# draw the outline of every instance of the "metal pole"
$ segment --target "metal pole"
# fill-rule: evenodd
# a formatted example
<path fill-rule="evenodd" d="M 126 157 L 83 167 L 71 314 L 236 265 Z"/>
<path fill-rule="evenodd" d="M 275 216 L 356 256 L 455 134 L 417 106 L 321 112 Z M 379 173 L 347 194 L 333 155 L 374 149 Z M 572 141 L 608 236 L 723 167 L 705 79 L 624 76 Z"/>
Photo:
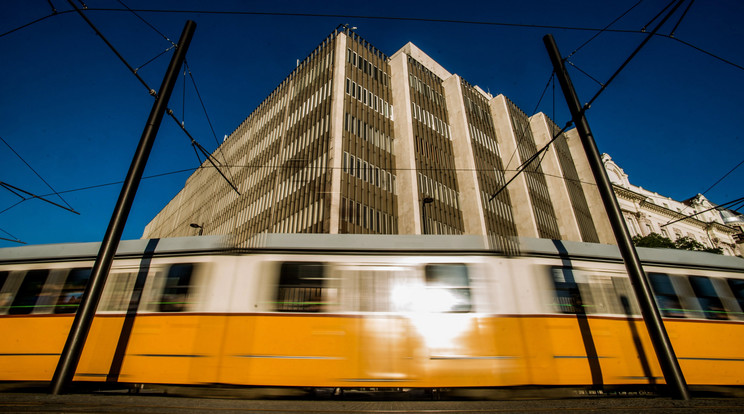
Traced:
<path fill-rule="evenodd" d="M 577 95 L 567 72 L 562 58 L 552 35 L 546 35 L 543 39 L 562 89 L 578 133 L 580 137 L 612 227 L 635 293 L 639 303 L 648 332 L 667 384 L 672 389 L 673 397 L 677 399 L 690 400 L 686 383 L 652 294 L 648 279 L 644 272 L 624 220 L 592 134 Z"/>
<path fill-rule="evenodd" d="M 187 21 L 152 108 L 128 172 L 103 240 L 88 283 L 54 374 L 51 385 L 52 394 L 57 395 L 68 385 L 75 373 L 104 286 L 139 184 L 176 80 L 193 35 L 196 25 L 193 21 Z"/>

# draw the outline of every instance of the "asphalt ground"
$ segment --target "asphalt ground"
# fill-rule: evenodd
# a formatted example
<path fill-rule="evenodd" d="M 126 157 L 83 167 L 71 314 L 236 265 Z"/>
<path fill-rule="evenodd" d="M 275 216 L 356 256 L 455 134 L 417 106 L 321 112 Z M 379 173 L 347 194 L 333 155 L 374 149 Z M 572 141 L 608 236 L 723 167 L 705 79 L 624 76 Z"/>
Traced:
<path fill-rule="evenodd" d="M 106 393 L 53 395 L 37 392 L 0 392 L 0 412 L 7 413 L 218 413 L 321 413 L 325 414 L 344 413 L 530 413 L 556 412 L 585 413 L 593 412 L 630 413 L 648 412 L 659 413 L 744 413 L 744 398 L 695 397 L 688 401 L 674 400 L 666 397 L 612 396 L 587 395 L 559 398 L 541 398 L 537 396 L 506 400 L 489 400 L 457 399 L 433 401 L 424 398 L 415 400 L 386 399 L 386 395 L 377 395 L 371 398 L 350 394 L 340 396 L 322 395 L 311 398 L 306 396 L 254 399 L 214 394 L 213 398 L 176 396 L 172 395 L 142 393 L 138 394 Z"/>

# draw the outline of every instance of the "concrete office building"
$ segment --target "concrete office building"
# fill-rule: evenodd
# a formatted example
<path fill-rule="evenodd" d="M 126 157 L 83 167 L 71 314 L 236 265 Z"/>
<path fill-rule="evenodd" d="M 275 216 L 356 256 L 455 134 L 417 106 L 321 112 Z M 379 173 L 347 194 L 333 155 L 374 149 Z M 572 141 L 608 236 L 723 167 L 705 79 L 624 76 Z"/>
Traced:
<path fill-rule="evenodd" d="M 265 233 L 446 234 L 487 235 L 497 249 L 513 250 L 517 236 L 609 243 L 614 241 L 606 216 L 589 206 L 602 204 L 576 134 L 570 131 L 556 141 L 539 163 L 535 162 L 502 191 L 498 191 L 514 176 L 516 168 L 550 140 L 559 129 L 543 113 L 529 117 L 502 94 L 495 97 L 448 71 L 410 42 L 389 57 L 348 28 L 338 27 L 231 133 L 213 154 L 241 194 L 232 189 L 207 162 L 188 179 L 184 188 L 146 227 L 144 237 L 176 237 L 196 234 L 195 225 L 205 234 L 232 235 L 237 246 L 248 246 L 253 237 Z"/>

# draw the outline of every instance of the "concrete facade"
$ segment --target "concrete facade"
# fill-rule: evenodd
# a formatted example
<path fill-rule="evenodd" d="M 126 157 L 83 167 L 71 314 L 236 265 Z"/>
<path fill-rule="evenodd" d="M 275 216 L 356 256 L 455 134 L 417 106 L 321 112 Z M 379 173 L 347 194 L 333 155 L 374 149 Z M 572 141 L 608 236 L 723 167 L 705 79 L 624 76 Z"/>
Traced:
<path fill-rule="evenodd" d="M 497 249 L 511 251 L 518 236 L 604 243 L 615 242 L 602 209 L 592 209 L 599 197 L 584 157 L 570 131 L 555 140 L 548 151 L 517 175 L 517 168 L 551 140 L 558 128 L 544 113 L 529 117 L 504 95 L 493 96 L 447 70 L 411 42 L 389 57 L 348 28 L 338 27 L 224 140 L 213 156 L 225 166 L 225 173 L 240 190 L 237 195 L 207 162 L 188 179 L 184 188 L 145 228 L 144 237 L 171 237 L 197 234 L 191 223 L 201 226 L 204 234 L 232 235 L 237 246 L 249 246 L 252 239 L 263 233 L 443 234 L 485 235 Z"/>

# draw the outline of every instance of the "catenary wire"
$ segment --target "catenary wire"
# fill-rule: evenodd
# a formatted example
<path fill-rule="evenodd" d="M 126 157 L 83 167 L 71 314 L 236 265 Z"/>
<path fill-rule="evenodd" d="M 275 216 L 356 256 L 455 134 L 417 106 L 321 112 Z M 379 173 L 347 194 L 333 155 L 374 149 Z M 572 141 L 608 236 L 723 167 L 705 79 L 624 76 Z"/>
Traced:
<path fill-rule="evenodd" d="M 9 236 L 13 238 L 11 239 L 9 239 L 5 237 L 0 237 L 0 240 L 8 241 L 23 244 L 27 244 L 12 234 L 1 228 L 0 227 L 0 232 L 4 233 Z"/>
<path fill-rule="evenodd" d="M 674 37 L 674 34 L 681 23 L 694 3 L 695 1 L 696 0 L 691 0 L 687 7 L 678 21 L 671 31 L 669 35 L 670 37 Z"/>
<path fill-rule="evenodd" d="M 595 34 L 589 39 L 582 44 L 569 54 L 566 58 L 567 59 L 571 57 L 588 44 L 595 39 L 600 35 L 605 32 L 613 25 L 625 16 L 635 8 L 643 2 L 643 0 L 640 0 L 632 6 L 618 17 L 611 22 L 606 26 Z"/>
<path fill-rule="evenodd" d="M 185 129 L 185 93 L 186 95 L 185 84 L 186 70 L 188 69 L 203 108 L 206 115 L 206 109 L 196 87 L 196 85 L 187 63 L 184 59 L 183 99 L 182 106 L 183 119 L 179 122 L 169 107 L 167 112 L 170 116 L 186 134 L 191 141 L 192 147 L 201 166 L 202 162 L 198 152 L 204 153 L 203 154 L 221 176 L 226 180 L 236 193 L 240 194 L 237 188 L 220 169 L 214 162 L 210 153 L 194 139 L 194 137 Z M 120 1 L 118 2 L 121 4 L 153 30 L 161 36 L 175 48 L 175 43 L 153 25 L 143 18 L 133 10 Z M 216 141 L 216 135 L 212 126 L 211 121 L 207 114 L 207 119 Z"/>
<path fill-rule="evenodd" d="M 134 68 L 134 71 L 138 71 L 150 63 L 154 61 L 175 47 L 171 46 L 166 49 L 144 63 L 140 65 L 136 68 Z"/>
<path fill-rule="evenodd" d="M 72 0 L 68 0 L 68 2 L 75 10 L 98 35 L 116 55 L 130 70 L 147 89 L 152 97 L 157 97 L 157 92 L 148 85 L 136 72 L 117 50 L 85 15 L 82 11 L 75 6 Z M 207 158 L 217 171 L 239 195 L 240 194 L 234 184 L 229 181 L 212 159 L 203 148 L 186 129 L 184 125 L 177 119 L 170 108 L 167 108 L 166 113 L 175 121 L 191 140 L 193 146 L 195 143 L 199 148 L 207 157 Z"/>
<path fill-rule="evenodd" d="M 668 9 L 672 6 L 676 0 L 673 0 L 669 3 L 656 15 L 647 23 L 641 28 L 641 32 L 646 32 L 647 27 L 649 26 L 655 21 Z"/>
<path fill-rule="evenodd" d="M 519 135 L 519 138 L 516 145 L 514 150 L 511 155 L 508 161 L 504 167 L 508 169 L 510 165 L 518 151 L 519 147 L 526 136 L 525 134 L 527 126 L 525 125 Z M 555 71 L 553 70 L 540 96 L 536 105 L 532 112 L 534 115 L 537 111 L 547 91 L 550 86 L 554 81 Z"/>
<path fill-rule="evenodd" d="M 116 0 L 130 12 L 162 37 L 174 47 L 178 45 L 169 38 L 162 32 L 157 29 L 157 28 L 142 17 L 134 10 L 129 7 L 120 0 Z"/>
<path fill-rule="evenodd" d="M 24 201 L 30 199 L 38 199 L 45 202 L 71 212 L 75 214 L 80 215 L 80 213 L 70 208 L 66 207 L 54 202 L 47 199 L 43 197 L 32 193 L 17 187 L 2 181 L 0 181 L 0 186 L 25 199 L 21 201 Z M 26 198 L 18 193 L 23 193 L 32 197 Z"/>
<path fill-rule="evenodd" d="M 16 151 L 12 147 L 5 139 L 0 136 L 0 140 L 27 166 L 40 180 L 46 184 L 48 188 L 54 192 L 54 194 L 58 196 L 64 203 L 68 207 L 70 211 L 75 212 L 73 207 L 48 183 L 20 154 Z"/>
<path fill-rule="evenodd" d="M 744 201 L 744 197 L 737 199 L 721 204 L 715 206 L 683 217 L 666 223 L 659 227 L 664 227 L 678 222 L 698 215 L 712 210 L 716 210 L 725 209 L 729 205 L 735 205 L 743 201 Z"/>
<path fill-rule="evenodd" d="M 186 89 L 186 76 L 187 70 L 191 79 L 198 97 L 203 109 L 209 125 L 217 144 L 218 149 L 222 152 L 215 132 L 205 106 L 198 89 L 195 80 L 188 64 L 188 60 L 184 60 L 183 76 L 182 109 L 182 120 L 178 123 L 191 140 L 192 147 L 201 166 L 202 162 L 200 155 L 200 151 L 206 153 L 205 149 L 185 130 L 185 111 Z M 123 6 L 154 31 L 166 40 L 171 46 L 168 50 L 177 46 L 171 39 L 132 9 L 125 4 L 120 0 L 116 0 Z M 174 120 L 178 121 L 171 111 L 169 114 Z M 229 178 L 234 179 L 231 172 L 228 168 L 228 173 L 232 176 Z M 216 168 L 225 179 L 227 179 L 218 168 Z M 152 61 L 164 53 L 164 52 L 150 60 Z M 233 188 L 237 191 L 237 189 L 230 183 Z M 207 160 L 211 156 L 207 154 Z M 223 153 L 223 159 L 225 158 Z"/>
<path fill-rule="evenodd" d="M 572 62 L 568 60 L 566 60 L 566 64 L 567 63 L 589 78 L 596 83 L 601 86 L 603 86 L 603 83 L 585 71 L 583 70 Z"/>
<path fill-rule="evenodd" d="M 71 193 L 90 190 L 122 184 L 124 181 L 116 181 L 60 191 L 60 193 Z M 193 172 L 201 169 L 214 168 L 209 166 L 201 166 L 203 167 L 189 168 L 156 174 L 143 177 L 143 179 L 149 179 L 189 172 Z M 574 179 L 559 175 L 535 171 L 527 171 L 525 173 L 538 174 L 550 177 L 560 178 L 568 182 L 575 182 L 590 185 L 596 185 L 596 183 L 579 179 Z M 268 169 L 277 170 L 284 167 L 277 165 L 245 165 L 227 164 L 225 165 L 232 168 L 259 169 Z M 493 172 L 493 169 L 463 169 L 441 168 L 432 168 L 431 171 L 446 171 L 469 172 Z M 389 170 L 394 172 L 412 171 L 416 171 L 416 168 L 395 168 Z M 325 167 L 332 170 L 337 169 L 342 170 L 344 167 Z M 511 170 L 505 169 L 498 172 L 513 172 L 518 170 Z M 42 197 L 48 196 L 52 194 L 45 194 Z M 18 203 L 29 200 L 24 199 Z"/>
<path fill-rule="evenodd" d="M 590 100 L 586 103 L 582 109 L 584 113 L 592 104 L 606 89 L 613 81 L 651 39 L 658 31 L 665 22 L 670 18 L 683 2 L 685 0 L 673 0 L 664 10 L 668 9 L 673 3 L 676 3 L 669 12 L 644 39 L 630 55 L 610 77 L 600 88 Z M 652 21 L 656 19 L 655 17 Z"/>
<path fill-rule="evenodd" d="M 452 21 L 448 20 L 445 22 L 456 22 L 467 23 L 464 21 Z M 265 14 L 263 13 L 247 13 L 250 14 Z M 482 23 L 480 22 L 472 22 L 475 23 Z M 536 28 L 536 25 L 529 25 L 531 26 L 535 26 Z M 151 10 L 144 10 L 147 11 L 153 11 Z M 239 13 L 242 14 L 247 14 L 245 13 Z M 283 14 L 278 14 L 281 15 L 285 15 Z M 444 21 L 446 20 L 442 20 L 440 21 Z M 89 10 L 94 10 L 92 9 L 91 9 Z M 731 63 L 729 62 L 728 62 L 726 63 Z M 313 16 L 315 16 L 314 14 Z M 436 20 L 435 18 L 434 20 Z"/>
<path fill-rule="evenodd" d="M 51 0 L 47 0 L 47 1 L 49 5 L 52 10 L 52 14 L 56 14 L 57 12 L 57 10 L 53 4 Z"/>
<path fill-rule="evenodd" d="M 738 163 L 738 164 L 725 174 L 712 185 L 707 189 L 703 192 L 700 194 L 704 195 L 718 184 L 734 171 L 743 164 L 744 164 L 744 160 Z"/>
<path fill-rule="evenodd" d="M 542 152 L 546 151 L 549 146 L 559 137 L 560 137 L 567 128 L 573 124 L 573 121 L 569 121 L 558 133 L 554 135 L 552 139 L 544 146 L 540 150 L 536 151 L 533 155 L 522 163 L 517 172 L 508 182 L 503 185 L 490 197 L 488 201 L 491 201 L 499 194 L 527 168 L 535 159 L 539 157 Z"/>
<path fill-rule="evenodd" d="M 288 13 L 270 12 L 248 12 L 226 11 L 194 10 L 162 9 L 131 9 L 105 8 L 86 8 L 90 11 L 135 12 L 168 13 L 222 14 L 247 15 L 283 16 L 292 17 L 330 17 L 387 20 L 431 22 L 434 23 L 450 23 L 484 25 L 530 28 L 542 28 L 573 31 L 599 31 L 619 33 L 637 34 L 643 32 L 638 30 L 618 29 L 607 29 L 587 27 L 567 26 L 543 25 L 498 22 L 440 19 L 415 18 L 409 17 L 343 15 L 325 14 Z M 744 71 L 744 66 L 739 65 L 690 43 L 668 35 L 656 33 L 656 36 L 670 38 L 722 62 Z M 76 12 L 73 10 L 65 10 L 42 17 L 0 34 L 0 38 L 32 25 L 53 16 Z"/>
<path fill-rule="evenodd" d="M 592 37 L 577 48 L 568 56 L 574 56 L 573 55 L 602 33 L 608 30 L 615 23 L 626 15 L 644 0 L 641 0 L 635 4 L 618 17 Z M 547 154 L 547 150 L 550 144 L 556 140 L 562 133 L 572 122 L 569 122 L 557 135 L 553 137 L 548 144 L 535 154 L 533 156 L 543 152 L 542 156 L 535 167 L 536 170 L 540 165 L 545 158 Z M 599 84 L 604 89 L 605 85 L 568 60 L 567 56 L 564 60 L 588 77 Z M 505 184 L 498 190 L 494 194 L 489 200 L 490 201 L 494 199 L 501 191 L 513 181 L 517 178 L 517 176 L 524 170 L 521 166 L 516 175 L 510 179 L 508 183 Z M 553 92 L 553 119 L 555 119 L 555 83 L 553 83 L 554 87 Z M 548 86 L 552 82 L 555 74 L 555 70 L 554 69 L 550 80 L 546 86 L 546 91 Z M 535 159 L 531 157 L 521 165 L 525 166 L 530 163 Z M 507 166 L 510 164 L 513 158 L 516 153 L 516 148 L 511 157 Z M 671 3 L 663 10 L 666 10 L 673 3 Z M 599 91 L 597 95 L 592 99 L 596 99 L 596 98 L 602 90 Z M 624 67 L 621 67 L 616 74 Z M 536 109 L 532 112 L 537 112 L 537 107 Z M 542 94 L 545 95 L 545 89 Z M 542 95 L 539 100 L 542 101 Z M 608 82 L 612 81 L 611 77 Z M 670 14 L 674 12 L 674 8 L 673 10 Z M 523 135 L 520 140 L 524 138 Z M 538 106 L 541 104 L 538 102 Z M 654 21 L 656 18 L 654 16 Z"/>
<path fill-rule="evenodd" d="M 227 159 L 220 144 L 216 134 L 202 97 L 197 86 L 196 82 L 187 60 L 184 61 L 185 68 L 192 82 L 195 91 L 199 101 L 203 110 L 209 126 L 214 138 L 218 150 L 222 156 L 223 162 L 227 163 Z M 231 180 L 235 180 L 229 168 L 227 170 Z M 185 84 L 185 78 L 184 81 Z M 184 93 L 185 96 L 185 90 Z"/>

